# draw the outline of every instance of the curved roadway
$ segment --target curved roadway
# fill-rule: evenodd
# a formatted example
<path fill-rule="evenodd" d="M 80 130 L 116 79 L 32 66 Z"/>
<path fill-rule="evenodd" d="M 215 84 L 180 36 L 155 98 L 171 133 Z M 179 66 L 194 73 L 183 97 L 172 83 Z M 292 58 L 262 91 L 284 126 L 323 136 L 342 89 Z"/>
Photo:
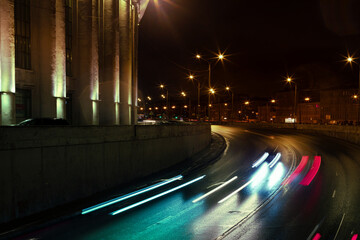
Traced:
<path fill-rule="evenodd" d="M 21 239 L 194 239 L 356 239 L 360 224 L 360 192 L 360 147 L 340 140 L 326 137 L 301 134 L 292 130 L 270 130 L 246 129 L 239 127 L 212 126 L 212 130 L 224 136 L 228 145 L 223 155 L 214 163 L 199 171 L 184 175 L 182 180 L 178 180 L 158 188 L 91 213 L 72 218 L 18 238 Z M 321 156 L 321 166 L 316 176 L 308 186 L 300 185 L 301 181 L 312 168 L 315 156 Z M 295 170 L 303 156 L 310 156 L 308 161 L 299 175 L 289 184 L 281 184 Z M 267 160 L 256 168 L 252 168 L 253 163 L 262 156 L 267 151 L 270 155 Z M 110 213 L 145 200 L 143 204 L 113 216 Z M 270 163 L 277 153 L 282 153 L 281 160 L 269 169 Z M 227 185 L 203 199 L 193 202 L 205 194 L 225 184 Z M 236 190 L 239 191 L 221 203 L 221 200 Z M 199 179 L 187 186 L 183 185 L 194 179 Z M 205 175 L 203 179 L 198 178 Z"/>

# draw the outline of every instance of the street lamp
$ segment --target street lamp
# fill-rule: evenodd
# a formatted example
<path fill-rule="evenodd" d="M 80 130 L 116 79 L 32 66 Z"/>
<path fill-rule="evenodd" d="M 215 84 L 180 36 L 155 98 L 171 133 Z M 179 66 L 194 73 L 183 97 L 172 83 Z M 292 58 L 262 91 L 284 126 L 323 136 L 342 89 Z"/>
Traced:
<path fill-rule="evenodd" d="M 198 92 L 197 93 L 197 118 L 199 122 L 200 118 L 200 82 L 197 80 L 198 85 L 197 88 Z M 194 76 L 195 75 L 190 74 L 189 77 L 189 79 L 193 81 L 197 79 Z"/>
<path fill-rule="evenodd" d="M 167 115 L 166 113 L 167 117 L 168 118 L 169 118 L 169 114 L 167 113 L 169 113 L 167 109 L 169 108 L 169 95 L 167 87 L 166 90 L 166 110 L 165 108 Z M 163 90 L 165 89 L 165 85 L 164 84 L 160 84 L 160 88 Z M 164 100 L 165 98 L 164 94 L 163 93 L 161 96 Z"/>
<path fill-rule="evenodd" d="M 293 124 L 294 122 L 294 126 L 295 128 L 296 116 L 296 107 L 297 103 L 296 105 L 297 99 L 297 86 L 296 82 L 295 82 L 289 77 L 288 76 L 287 81 L 289 84 L 293 83 L 295 87 L 294 92 L 294 109 L 293 116 L 294 120 Z"/>
<path fill-rule="evenodd" d="M 358 84 L 358 94 L 353 96 L 355 100 L 356 98 L 357 100 L 357 98 L 360 94 L 360 66 L 358 66 L 359 75 Z M 351 56 L 348 56 L 346 59 L 347 62 L 351 65 L 353 63 L 357 64 L 358 63 L 353 60 L 357 59 Z M 360 106 L 359 102 L 358 105 L 358 109 L 357 120 L 357 124 L 359 124 Z"/>
<path fill-rule="evenodd" d="M 208 81 L 209 89 L 212 89 L 211 82 L 211 64 L 210 60 L 204 58 L 199 54 L 197 54 L 196 57 L 197 59 L 205 61 L 208 65 Z M 222 60 L 224 59 L 224 55 L 222 54 L 218 54 L 217 57 L 218 60 Z M 210 121 L 210 108 L 208 108 L 208 117 Z M 210 105 L 210 93 L 208 96 L 208 105 Z"/>
<path fill-rule="evenodd" d="M 228 86 L 226 86 L 226 90 L 229 92 L 231 92 L 232 103 L 231 106 L 231 112 L 230 117 L 232 120 L 233 116 L 233 112 L 234 100 L 234 92 L 230 90 L 230 87 Z"/>

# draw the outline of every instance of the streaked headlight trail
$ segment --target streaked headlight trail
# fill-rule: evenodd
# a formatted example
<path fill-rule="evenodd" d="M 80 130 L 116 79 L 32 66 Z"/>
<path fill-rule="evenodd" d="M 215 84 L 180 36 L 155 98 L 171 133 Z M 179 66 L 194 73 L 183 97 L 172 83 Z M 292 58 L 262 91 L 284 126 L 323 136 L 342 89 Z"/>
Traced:
<path fill-rule="evenodd" d="M 281 156 L 281 153 L 277 153 L 273 160 L 270 162 L 269 167 L 271 168 L 277 163 Z"/>
<path fill-rule="evenodd" d="M 259 158 L 252 166 L 252 168 L 258 167 L 262 162 L 264 162 L 269 155 L 269 154 L 270 153 L 266 152 L 262 155 L 263 156 Z"/>
<path fill-rule="evenodd" d="M 198 198 L 192 201 L 194 203 L 195 203 L 205 198 L 215 192 L 224 187 L 238 178 L 237 176 L 236 176 L 232 178 L 219 186 L 205 194 Z"/>
<path fill-rule="evenodd" d="M 251 180 L 249 181 L 239 188 L 221 200 L 217 202 L 219 203 L 222 203 L 227 200 L 234 195 L 239 192 L 251 183 L 253 180 Z"/>
<path fill-rule="evenodd" d="M 113 216 L 128 210 L 143 204 L 158 198 L 168 194 L 182 188 L 198 181 L 204 178 L 207 175 L 202 175 L 204 176 L 201 176 L 188 182 L 171 189 L 143 200 L 134 204 L 128 206 L 120 209 L 116 211 L 109 213 Z"/>
<path fill-rule="evenodd" d="M 165 185 L 178 180 L 180 180 L 184 177 L 181 175 L 179 175 L 172 178 L 168 179 L 164 181 L 150 186 L 125 195 L 120 196 L 118 197 L 99 204 L 93 206 L 88 208 L 83 209 L 81 214 L 86 214 L 97 210 L 103 208 L 121 201 L 123 201 L 130 198 L 141 194 L 147 192 Z"/>

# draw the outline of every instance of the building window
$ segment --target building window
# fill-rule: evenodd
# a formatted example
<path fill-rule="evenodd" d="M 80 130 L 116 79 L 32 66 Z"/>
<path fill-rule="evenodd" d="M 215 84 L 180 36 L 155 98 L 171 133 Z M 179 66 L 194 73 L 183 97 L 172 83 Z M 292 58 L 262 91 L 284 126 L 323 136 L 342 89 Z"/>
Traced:
<path fill-rule="evenodd" d="M 16 89 L 15 99 L 16 105 L 16 121 L 19 122 L 20 122 L 29 118 L 31 118 L 31 90 L 23 89 Z"/>
<path fill-rule="evenodd" d="M 31 69 L 31 61 L 30 46 L 31 48 L 30 39 L 30 0 L 15 0 L 14 12 L 15 18 L 15 66 L 19 68 L 27 69 Z"/>
<path fill-rule="evenodd" d="M 68 76 L 72 76 L 72 21 L 73 17 L 72 10 L 73 0 L 66 0 L 65 11 L 65 27 L 66 35 L 65 33 L 66 47 L 66 75 Z"/>

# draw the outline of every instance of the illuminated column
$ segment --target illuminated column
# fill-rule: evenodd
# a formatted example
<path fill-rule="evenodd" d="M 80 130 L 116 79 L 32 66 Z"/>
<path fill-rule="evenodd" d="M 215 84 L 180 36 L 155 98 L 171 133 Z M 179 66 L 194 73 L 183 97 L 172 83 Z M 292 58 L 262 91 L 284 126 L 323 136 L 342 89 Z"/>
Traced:
<path fill-rule="evenodd" d="M 1 117 L 0 124 L 5 125 L 14 124 L 16 120 L 15 115 L 15 38 L 14 36 L 15 32 L 14 21 L 14 0 L 1 0 L 0 3 L 0 90 L 1 100 L 0 98 L 1 106 L 0 105 L 1 113 Z"/>
<path fill-rule="evenodd" d="M 65 118 L 66 112 L 65 104 L 66 92 L 66 63 L 65 32 L 65 6 L 63 0 L 55 0 L 55 28 L 52 30 L 55 31 L 55 44 L 52 53 L 53 60 L 52 63 L 52 79 L 53 95 L 56 99 L 56 118 Z"/>
<path fill-rule="evenodd" d="M 102 54 L 102 66 L 101 64 L 102 71 L 100 89 L 101 95 L 100 110 L 100 124 L 105 125 L 120 124 L 120 95 L 119 50 L 119 29 L 117 23 L 119 18 L 117 9 L 119 9 L 118 0 L 107 1 L 103 1 L 102 10 L 102 16 L 100 19 L 104 22 L 100 25 L 101 33 L 100 31 Z"/>
<path fill-rule="evenodd" d="M 132 24 L 131 23 L 132 28 L 131 33 L 132 31 L 132 60 L 133 58 L 132 66 L 132 115 L 131 120 L 132 120 L 131 124 L 137 124 L 138 116 L 137 112 L 138 106 L 137 100 L 138 98 L 138 73 L 137 75 L 138 67 L 138 15 L 138 7 L 135 3 L 132 8 L 132 14 L 131 18 Z"/>
<path fill-rule="evenodd" d="M 78 123 L 82 125 L 95 125 L 99 124 L 99 75 L 98 52 L 98 0 L 78 0 L 78 46 L 79 51 L 78 58 L 78 77 L 76 81 L 76 95 L 75 99 L 78 110 L 77 112 L 78 116 Z"/>
<path fill-rule="evenodd" d="M 130 0 L 119 1 L 119 27 L 120 37 L 119 41 L 120 51 L 120 125 L 130 125 L 132 121 L 131 120 L 132 96 L 132 60 L 131 25 L 130 16 L 131 18 L 131 7 Z"/>

